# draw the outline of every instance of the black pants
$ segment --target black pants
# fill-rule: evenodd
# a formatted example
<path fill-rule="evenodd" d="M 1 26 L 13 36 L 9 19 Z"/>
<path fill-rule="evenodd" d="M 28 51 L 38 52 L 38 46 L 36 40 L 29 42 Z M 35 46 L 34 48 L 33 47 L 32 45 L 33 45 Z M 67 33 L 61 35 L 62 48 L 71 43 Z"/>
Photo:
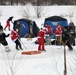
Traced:
<path fill-rule="evenodd" d="M 71 51 L 73 49 L 70 43 L 69 42 L 68 40 L 66 44 Z"/>
<path fill-rule="evenodd" d="M 8 44 L 6 40 L 6 38 L 4 41 L 0 42 L 3 46 L 7 46 Z"/>
<path fill-rule="evenodd" d="M 73 38 L 73 40 L 72 43 L 73 41 L 72 45 L 75 46 L 75 33 L 74 33 L 72 34 L 71 34 Z"/>
<path fill-rule="evenodd" d="M 18 48 L 22 49 L 21 44 L 18 39 L 15 41 L 16 45 L 16 49 L 20 49 Z"/>

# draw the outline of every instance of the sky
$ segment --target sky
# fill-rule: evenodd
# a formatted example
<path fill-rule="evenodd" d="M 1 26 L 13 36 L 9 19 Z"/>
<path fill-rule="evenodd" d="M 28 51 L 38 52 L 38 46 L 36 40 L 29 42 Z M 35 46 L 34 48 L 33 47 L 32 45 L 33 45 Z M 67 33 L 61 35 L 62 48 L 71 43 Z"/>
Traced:
<path fill-rule="evenodd" d="M 36 38 L 32 38 L 32 42 L 30 39 L 28 42 L 26 38 L 21 38 L 21 42 L 23 49 L 23 50 L 18 51 L 15 49 L 15 45 L 13 41 L 11 40 L 10 35 L 7 39 L 9 46 L 11 50 L 11 52 L 7 53 L 5 51 L 4 46 L 0 44 L 0 75 L 64 75 L 64 48 L 63 46 L 49 45 L 45 46 L 46 52 L 41 52 L 41 54 L 31 55 L 24 55 L 20 54 L 23 52 L 30 51 L 38 51 L 38 44 L 33 43 L 38 39 Z M 38 19 L 36 17 L 30 18 L 31 19 L 35 20 L 38 26 L 41 27 L 41 25 L 44 21 L 45 18 L 49 16 L 56 15 L 60 15 L 64 13 L 66 14 L 69 12 L 67 11 L 76 7 L 74 6 L 46 6 L 43 13 L 42 17 Z M 23 18 L 22 17 L 20 13 L 21 12 L 21 8 L 25 8 L 25 6 L 21 7 L 23 6 L 0 6 L 0 8 L 2 15 L 0 18 L 0 21 L 3 27 L 5 26 L 7 18 L 11 16 L 15 16 L 14 17 L 13 21 L 17 19 Z M 76 65 L 76 46 L 73 46 L 74 51 L 69 51 L 67 45 L 66 48 L 66 57 L 67 71 L 67 75 L 75 75 L 76 68 L 75 63 Z M 31 7 L 30 12 L 30 14 L 34 14 Z M 72 18 L 74 22 L 75 24 L 75 17 Z M 67 16 L 68 21 L 69 23 L 69 20 Z M 8 30 L 5 31 L 8 32 Z M 12 30 L 12 25 L 11 28 Z"/>

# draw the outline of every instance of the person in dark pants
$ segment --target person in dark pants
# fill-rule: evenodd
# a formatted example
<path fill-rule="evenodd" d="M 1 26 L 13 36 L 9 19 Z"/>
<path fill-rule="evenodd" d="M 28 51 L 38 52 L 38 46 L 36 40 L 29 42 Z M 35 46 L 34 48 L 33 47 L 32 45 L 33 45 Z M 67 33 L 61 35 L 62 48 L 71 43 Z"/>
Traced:
<path fill-rule="evenodd" d="M 11 37 L 12 41 L 14 41 L 16 45 L 16 50 L 20 50 L 19 49 L 23 50 L 21 44 L 19 40 L 19 36 L 17 28 L 15 31 L 14 29 L 11 33 Z"/>
<path fill-rule="evenodd" d="M 68 32 L 67 29 L 66 30 L 63 26 L 62 35 L 62 43 L 65 47 L 66 44 L 71 52 L 73 49 L 70 43 L 70 39 L 71 40 Z"/>
<path fill-rule="evenodd" d="M 6 39 L 6 37 L 10 36 L 8 35 L 10 34 L 6 35 L 3 31 L 3 27 L 0 26 L 0 43 L 5 47 L 5 51 L 8 52 L 12 51 L 9 49 L 8 43 Z"/>
<path fill-rule="evenodd" d="M 73 22 L 71 21 L 69 24 L 69 31 L 73 38 L 74 38 L 74 42 L 72 42 L 72 45 L 75 46 L 75 26 Z"/>
<path fill-rule="evenodd" d="M 3 28 L 0 21 L 0 31 L 3 31 Z"/>

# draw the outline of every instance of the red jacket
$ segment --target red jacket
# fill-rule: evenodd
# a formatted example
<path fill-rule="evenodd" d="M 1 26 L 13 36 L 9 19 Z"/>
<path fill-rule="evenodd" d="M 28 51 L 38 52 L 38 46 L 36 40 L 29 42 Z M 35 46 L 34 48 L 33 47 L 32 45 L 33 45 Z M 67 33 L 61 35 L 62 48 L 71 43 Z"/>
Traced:
<path fill-rule="evenodd" d="M 50 34 L 52 33 L 52 29 L 50 25 L 46 25 L 45 28 L 47 29 L 47 33 Z"/>
<path fill-rule="evenodd" d="M 17 31 L 12 31 L 11 34 L 11 39 L 14 41 L 16 41 L 16 38 L 17 40 L 19 36 Z"/>
<path fill-rule="evenodd" d="M 38 34 L 38 38 L 44 38 L 46 31 L 42 30 L 40 30 Z"/>
<path fill-rule="evenodd" d="M 54 35 L 61 35 L 62 33 L 62 26 L 58 25 L 56 28 L 54 33 L 56 34 Z"/>

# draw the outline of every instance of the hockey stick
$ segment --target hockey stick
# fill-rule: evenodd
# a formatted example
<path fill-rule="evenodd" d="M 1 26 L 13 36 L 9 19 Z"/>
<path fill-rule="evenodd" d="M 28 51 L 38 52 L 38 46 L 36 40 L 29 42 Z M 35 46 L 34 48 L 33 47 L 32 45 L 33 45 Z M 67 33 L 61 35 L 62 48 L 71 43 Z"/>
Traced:
<path fill-rule="evenodd" d="M 21 40 L 18 40 L 21 42 L 25 49 L 27 49 Z"/>

